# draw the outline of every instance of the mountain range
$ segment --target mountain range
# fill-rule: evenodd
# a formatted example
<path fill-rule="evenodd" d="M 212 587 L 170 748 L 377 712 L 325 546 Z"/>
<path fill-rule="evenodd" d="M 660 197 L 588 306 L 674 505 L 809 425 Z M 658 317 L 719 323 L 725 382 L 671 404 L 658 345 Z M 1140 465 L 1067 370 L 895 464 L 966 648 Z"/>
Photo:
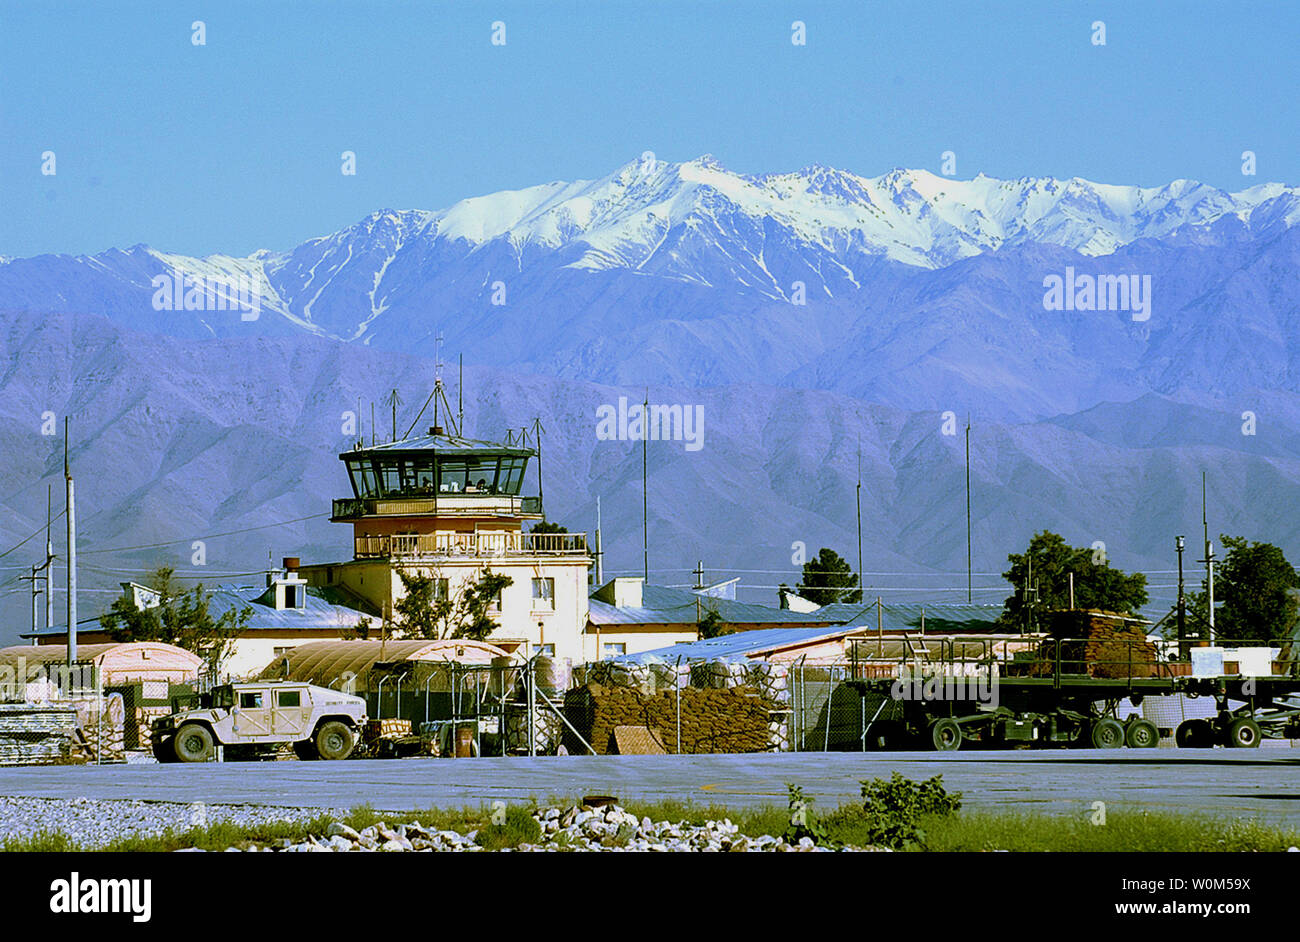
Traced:
<path fill-rule="evenodd" d="M 1277 542 L 1300 559 L 1300 522 L 1287 512 L 1300 471 L 1300 188 L 1268 182 L 1231 193 L 1188 180 L 1147 188 L 1044 178 L 955 180 L 907 169 L 869 178 L 816 165 L 791 174 L 730 173 L 710 157 L 674 164 L 645 156 L 596 181 L 558 182 L 468 199 L 442 211 L 382 210 L 343 230 L 285 250 L 193 258 L 143 246 L 79 256 L 0 257 L 0 411 L 6 420 L 0 472 L 4 548 L 28 535 L 44 517 L 45 485 L 61 479 L 61 442 L 41 433 L 42 414 L 70 415 L 87 552 L 229 531 L 321 513 L 342 491 L 340 413 L 399 389 L 405 398 L 399 433 L 426 396 L 438 358 L 465 357 L 469 431 L 489 438 L 542 417 L 548 511 L 576 529 L 591 529 L 600 495 L 610 569 L 640 563 L 640 460 L 630 443 L 595 440 L 594 410 L 620 396 L 704 405 L 706 446 L 696 454 L 662 442 L 651 452 L 652 554 L 685 580 L 696 559 L 752 573 L 748 585 L 791 580 L 793 542 L 856 552 L 854 497 L 861 451 L 866 570 L 952 573 L 965 568 L 963 425 L 971 419 L 977 571 L 997 573 L 1034 530 L 1050 526 L 1081 545 L 1104 540 L 1120 565 L 1169 570 L 1173 532 L 1196 532 L 1200 470 L 1209 470 L 1217 528 Z M 220 539 L 231 572 L 260 567 L 266 552 L 341 555 L 347 536 L 319 518 Z M 1046 309 L 1045 279 L 1149 278 L 1149 320 L 1125 310 Z M 226 310 L 158 309 L 158 283 L 180 279 L 258 285 L 258 318 Z M 164 547 L 98 557 L 124 569 L 149 567 Z M 8 584 L 4 612 L 21 620 L 27 602 Z"/>

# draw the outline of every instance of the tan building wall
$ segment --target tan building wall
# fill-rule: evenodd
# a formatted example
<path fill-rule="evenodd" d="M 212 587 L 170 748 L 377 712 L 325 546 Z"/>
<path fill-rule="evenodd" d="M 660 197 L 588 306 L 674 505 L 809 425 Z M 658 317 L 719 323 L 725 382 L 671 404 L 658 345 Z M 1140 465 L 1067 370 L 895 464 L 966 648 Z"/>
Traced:
<path fill-rule="evenodd" d="M 530 654 L 536 645 L 554 646 L 554 656 L 580 662 L 587 657 L 583 634 L 588 619 L 588 558 L 584 556 L 555 557 L 511 555 L 495 557 L 444 557 L 428 561 L 356 560 L 344 563 L 303 566 L 299 571 L 313 586 L 339 585 L 362 597 L 381 611 L 391 612 L 393 604 L 406 594 L 398 570 L 448 580 L 447 590 L 453 598 L 480 577 L 485 568 L 512 578 L 512 584 L 503 590 L 501 608 L 492 615 L 500 626 L 487 640 L 495 644 L 519 640 Z M 553 579 L 553 606 L 534 602 L 532 579 L 536 578 Z"/>

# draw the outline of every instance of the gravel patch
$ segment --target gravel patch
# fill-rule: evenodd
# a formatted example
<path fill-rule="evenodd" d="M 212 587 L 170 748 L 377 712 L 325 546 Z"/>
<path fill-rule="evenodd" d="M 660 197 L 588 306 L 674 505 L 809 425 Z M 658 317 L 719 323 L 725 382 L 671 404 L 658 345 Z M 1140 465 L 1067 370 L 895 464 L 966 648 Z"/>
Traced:
<path fill-rule="evenodd" d="M 157 835 L 169 829 L 180 830 L 222 822 L 246 825 L 310 819 L 324 813 L 341 818 L 348 813 L 346 809 L 271 807 L 267 806 L 161 802 L 130 800 L 94 800 L 86 798 L 54 799 L 23 797 L 0 797 L 0 840 L 30 837 L 42 831 L 61 831 L 77 844 L 88 847 L 101 847 L 120 838 Z"/>

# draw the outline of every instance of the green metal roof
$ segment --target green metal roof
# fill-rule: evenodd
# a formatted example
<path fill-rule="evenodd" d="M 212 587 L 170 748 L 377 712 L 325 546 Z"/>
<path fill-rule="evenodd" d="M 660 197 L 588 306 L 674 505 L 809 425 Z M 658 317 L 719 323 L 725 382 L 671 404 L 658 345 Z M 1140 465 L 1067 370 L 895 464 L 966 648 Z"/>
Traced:
<path fill-rule="evenodd" d="M 343 458 L 368 454 L 396 454 L 428 452 L 451 453 L 470 456 L 484 454 L 533 457 L 536 453 L 533 449 L 443 434 L 438 435 L 428 434 L 397 441 L 356 448 L 342 454 Z"/>

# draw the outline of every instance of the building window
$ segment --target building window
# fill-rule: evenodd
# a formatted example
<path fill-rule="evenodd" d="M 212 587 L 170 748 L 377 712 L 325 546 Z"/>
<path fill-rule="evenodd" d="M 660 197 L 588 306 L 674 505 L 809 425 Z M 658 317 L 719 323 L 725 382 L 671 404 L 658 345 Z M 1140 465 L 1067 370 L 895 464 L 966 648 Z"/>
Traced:
<path fill-rule="evenodd" d="M 434 602 L 444 601 L 448 599 L 449 595 L 449 582 L 447 578 L 434 578 L 432 581 L 432 597 Z"/>
<path fill-rule="evenodd" d="M 555 646 L 552 642 L 547 644 L 536 644 L 532 645 L 532 654 L 535 655 L 539 654 L 548 657 L 555 657 Z"/>
<path fill-rule="evenodd" d="M 532 589 L 532 607 L 534 611 L 541 610 L 553 611 L 555 607 L 554 598 L 554 578 L 535 578 L 531 579 Z"/>
<path fill-rule="evenodd" d="M 502 590 L 498 590 L 495 596 L 489 603 L 488 610 L 490 612 L 499 614 L 502 610 L 503 599 L 502 594 Z"/>
<path fill-rule="evenodd" d="M 626 654 L 626 643 L 617 643 L 607 642 L 602 644 L 602 656 L 608 658 L 621 656 Z"/>

